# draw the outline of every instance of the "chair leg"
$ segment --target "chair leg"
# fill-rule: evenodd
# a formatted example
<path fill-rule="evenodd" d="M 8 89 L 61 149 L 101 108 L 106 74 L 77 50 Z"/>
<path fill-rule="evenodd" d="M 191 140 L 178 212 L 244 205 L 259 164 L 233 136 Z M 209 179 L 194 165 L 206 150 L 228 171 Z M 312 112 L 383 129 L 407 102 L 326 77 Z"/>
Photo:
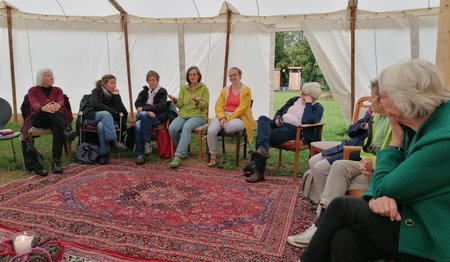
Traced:
<path fill-rule="evenodd" d="M 282 151 L 283 150 L 279 149 L 279 162 L 278 160 L 279 164 L 278 162 L 279 166 L 281 166 L 282 155 Z"/>
<path fill-rule="evenodd" d="M 298 171 L 299 157 L 299 151 L 295 151 L 294 167 L 293 180 L 294 183 L 297 182 L 298 178 L 298 173 L 297 175 Z"/>
<path fill-rule="evenodd" d="M 248 142 L 247 137 L 245 134 L 244 138 L 243 153 L 243 159 L 246 159 L 247 155 L 247 140 Z"/>
<path fill-rule="evenodd" d="M 10 139 L 11 144 L 13 152 L 15 162 L 17 162 L 16 154 L 15 149 L 13 142 L 13 139 Z"/>
<path fill-rule="evenodd" d="M 236 138 L 236 154 L 235 165 L 238 166 L 239 166 L 239 162 L 240 148 L 240 139 L 241 137 L 239 136 L 237 137 Z"/>
<path fill-rule="evenodd" d="M 201 162 L 203 159 L 202 144 L 202 134 L 200 133 L 198 133 L 198 158 Z"/>
<path fill-rule="evenodd" d="M 225 156 L 225 136 L 222 135 L 222 146 L 223 156 Z"/>

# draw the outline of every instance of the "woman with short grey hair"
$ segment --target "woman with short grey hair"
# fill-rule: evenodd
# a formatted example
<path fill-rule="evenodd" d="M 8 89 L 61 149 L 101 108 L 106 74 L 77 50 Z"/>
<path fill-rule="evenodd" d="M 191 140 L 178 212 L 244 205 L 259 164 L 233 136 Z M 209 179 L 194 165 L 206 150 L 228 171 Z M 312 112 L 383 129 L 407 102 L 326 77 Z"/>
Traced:
<path fill-rule="evenodd" d="M 450 157 L 450 100 L 450 90 L 444 84 L 443 78 L 436 66 L 422 60 L 414 60 L 393 65 L 385 70 L 379 76 L 380 95 L 379 100 L 389 118 L 392 129 L 392 138 L 389 146 L 377 153 L 376 167 L 372 176 L 368 191 L 362 198 L 340 197 L 333 200 L 329 205 L 322 221 L 301 258 L 302 262 L 319 261 L 364 261 L 384 259 L 415 261 L 448 261 L 450 257 L 450 227 L 447 222 L 450 215 L 448 204 L 450 200 L 450 174 L 448 170 L 448 161 Z"/>

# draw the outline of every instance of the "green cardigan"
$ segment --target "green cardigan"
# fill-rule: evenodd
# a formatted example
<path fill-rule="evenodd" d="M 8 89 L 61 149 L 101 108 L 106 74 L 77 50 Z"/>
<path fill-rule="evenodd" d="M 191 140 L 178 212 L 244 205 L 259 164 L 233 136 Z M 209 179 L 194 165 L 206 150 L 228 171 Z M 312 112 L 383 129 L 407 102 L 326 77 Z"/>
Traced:
<path fill-rule="evenodd" d="M 209 91 L 206 85 L 202 83 L 199 83 L 196 88 L 192 93 L 188 84 L 181 86 L 180 91 L 176 105 L 179 109 L 178 116 L 186 119 L 193 117 L 200 117 L 206 120 L 208 119 L 207 113 L 209 104 Z M 197 105 L 191 98 L 200 98 L 201 100 Z"/>
<path fill-rule="evenodd" d="M 376 169 L 372 177 L 368 192 L 364 195 L 364 199 L 377 198 L 383 196 L 387 196 L 396 200 L 401 216 L 399 242 L 399 251 L 404 253 L 439 261 L 450 261 L 450 167 L 449 163 L 450 157 L 450 103 L 448 102 L 439 107 L 419 129 L 416 133 L 406 127 L 403 151 L 392 148 L 387 148 L 378 152 Z"/>

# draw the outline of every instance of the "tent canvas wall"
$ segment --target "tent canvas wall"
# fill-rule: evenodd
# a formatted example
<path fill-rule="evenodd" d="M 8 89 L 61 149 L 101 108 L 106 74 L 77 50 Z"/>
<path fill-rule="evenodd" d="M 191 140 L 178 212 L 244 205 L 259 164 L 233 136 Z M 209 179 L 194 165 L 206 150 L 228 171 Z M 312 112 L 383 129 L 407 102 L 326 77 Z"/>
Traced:
<path fill-rule="evenodd" d="M 222 88 L 223 70 L 225 61 L 226 9 L 232 10 L 228 67 L 237 66 L 243 70 L 243 82 L 251 87 L 255 101 L 253 111 L 255 116 L 268 115 L 271 107 L 272 77 L 275 32 L 282 30 L 304 30 L 316 58 L 346 118 L 350 120 L 350 43 L 347 1 L 337 0 L 321 2 L 306 0 L 282 0 L 278 1 L 262 0 L 251 1 L 233 0 L 200 0 L 186 1 L 180 0 L 152 1 L 60 0 L 56 1 L 46 0 L 35 1 L 11 0 L 0 2 L 0 95 L 12 103 L 13 98 L 8 43 L 7 6 L 11 6 L 12 32 L 17 101 L 18 107 L 29 86 L 33 85 L 36 72 L 39 68 L 48 67 L 54 71 L 57 86 L 61 86 L 68 95 L 75 109 L 82 95 L 90 92 L 96 79 L 107 73 L 116 75 L 125 105 L 130 109 L 125 56 L 125 44 L 120 12 L 110 3 L 115 2 L 127 12 L 128 39 L 130 58 L 131 95 L 134 100 L 145 81 L 145 73 L 152 68 L 161 74 L 160 84 L 176 95 L 185 78 L 184 73 L 189 66 L 196 65 L 201 69 L 204 82 L 210 87 L 212 106 Z M 369 94 L 368 83 L 385 67 L 400 60 L 420 58 L 435 62 L 436 32 L 439 1 L 414 0 L 382 1 L 360 0 L 358 4 L 356 40 L 356 98 Z M 215 115 L 210 109 L 210 118 Z"/>

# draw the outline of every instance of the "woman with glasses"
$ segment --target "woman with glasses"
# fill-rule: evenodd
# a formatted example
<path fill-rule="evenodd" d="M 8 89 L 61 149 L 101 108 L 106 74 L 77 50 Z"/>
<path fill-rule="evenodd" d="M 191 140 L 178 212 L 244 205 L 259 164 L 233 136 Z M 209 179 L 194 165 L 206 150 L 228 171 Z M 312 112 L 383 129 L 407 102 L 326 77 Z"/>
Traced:
<path fill-rule="evenodd" d="M 413 60 L 393 65 L 384 70 L 379 77 L 380 101 L 389 119 L 392 130 L 392 138 L 389 145 L 377 153 L 376 168 L 372 176 L 368 191 L 362 198 L 346 197 L 335 198 L 329 205 L 320 225 L 301 257 L 302 262 L 319 261 L 364 261 L 386 259 L 413 261 L 450 261 L 450 227 L 448 221 L 450 210 L 448 206 L 450 199 L 450 174 L 447 169 L 450 156 L 450 90 L 445 84 L 441 73 L 436 66 L 422 60 Z"/>
<path fill-rule="evenodd" d="M 287 241 L 291 244 L 298 247 L 306 247 L 320 224 L 327 208 L 329 204 L 334 198 L 345 195 L 347 191 L 356 190 L 361 190 L 366 191 L 368 187 L 371 175 L 374 169 L 374 163 L 376 158 L 376 154 L 380 149 L 385 147 L 389 144 L 391 137 L 390 123 L 383 108 L 378 101 L 379 93 L 378 81 L 372 81 L 371 88 L 371 110 L 374 114 L 369 121 L 368 128 L 372 129 L 368 133 L 368 137 L 364 140 L 363 149 L 359 155 L 361 161 L 347 160 L 338 160 L 334 161 L 330 168 L 325 181 L 323 191 L 319 202 L 320 208 L 319 216 L 315 223 L 302 233 L 297 235 L 288 237 Z"/>

